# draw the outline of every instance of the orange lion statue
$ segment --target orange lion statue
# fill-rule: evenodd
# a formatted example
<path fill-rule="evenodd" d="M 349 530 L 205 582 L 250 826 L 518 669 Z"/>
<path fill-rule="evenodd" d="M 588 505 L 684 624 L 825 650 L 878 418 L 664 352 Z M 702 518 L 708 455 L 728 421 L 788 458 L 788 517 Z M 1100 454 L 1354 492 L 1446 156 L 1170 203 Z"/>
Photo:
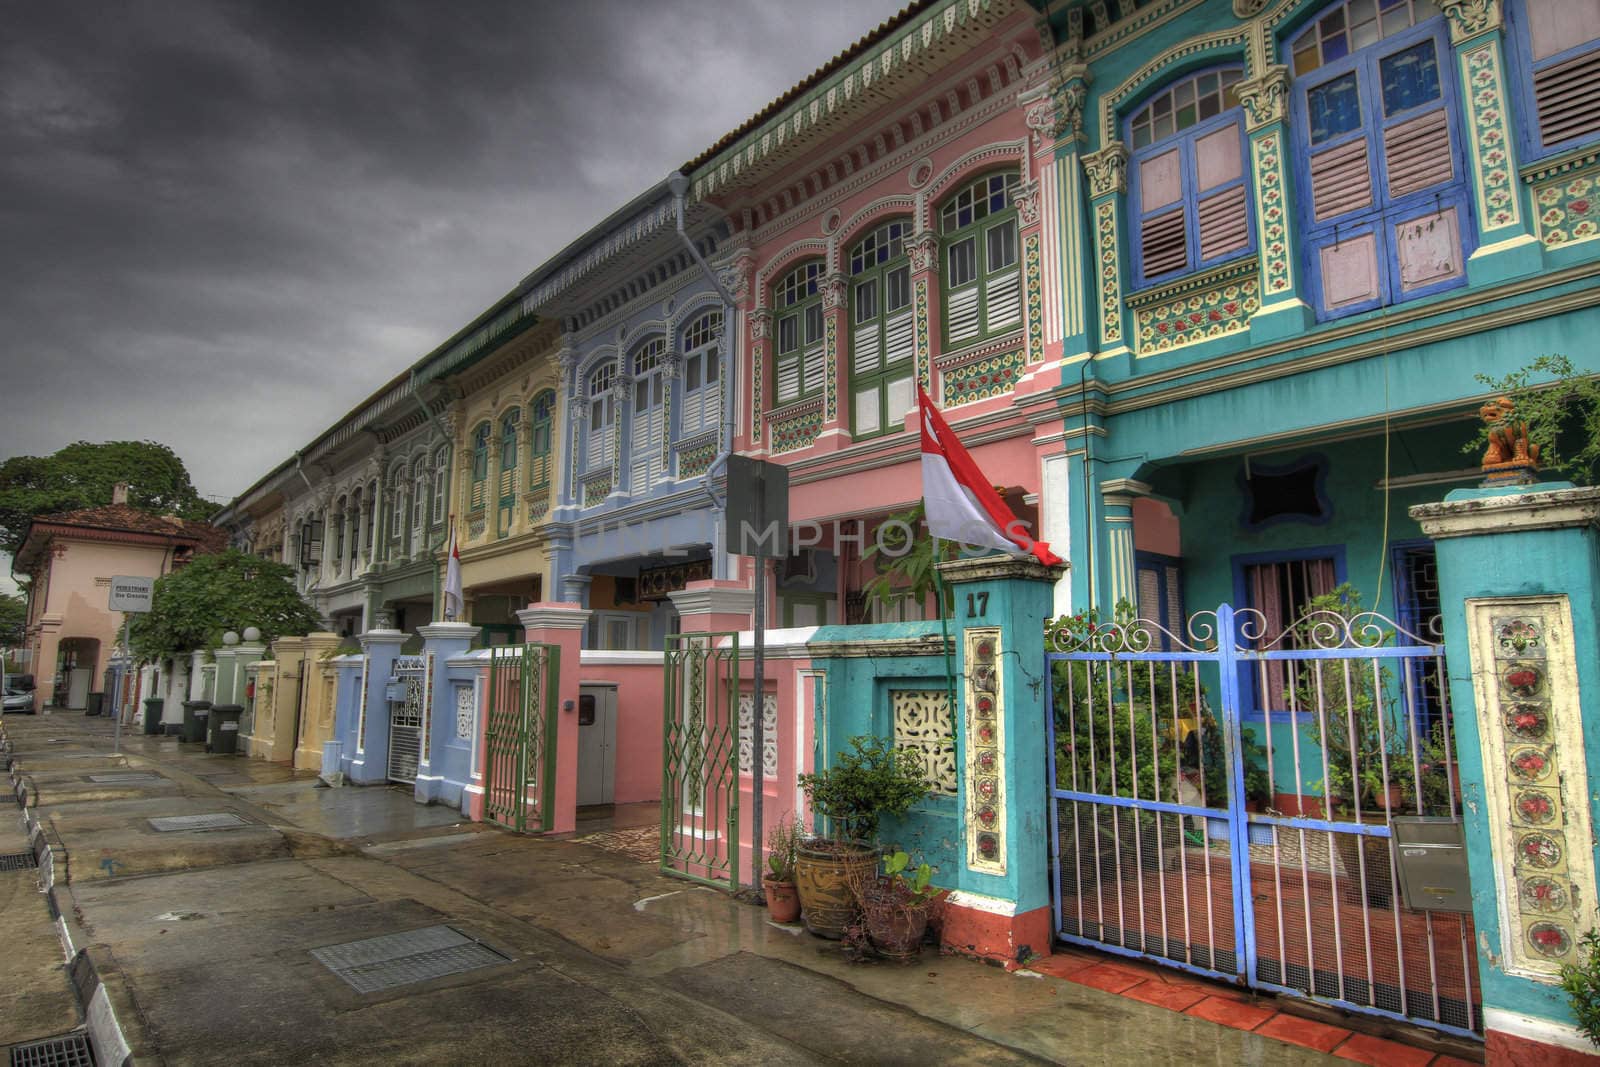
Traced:
<path fill-rule="evenodd" d="M 1526 422 L 1513 420 L 1514 402 L 1508 397 L 1503 396 L 1489 399 L 1480 407 L 1479 414 L 1488 427 L 1489 444 L 1481 464 L 1486 469 L 1509 465 L 1536 468 L 1539 462 L 1540 447 L 1529 442 Z"/>

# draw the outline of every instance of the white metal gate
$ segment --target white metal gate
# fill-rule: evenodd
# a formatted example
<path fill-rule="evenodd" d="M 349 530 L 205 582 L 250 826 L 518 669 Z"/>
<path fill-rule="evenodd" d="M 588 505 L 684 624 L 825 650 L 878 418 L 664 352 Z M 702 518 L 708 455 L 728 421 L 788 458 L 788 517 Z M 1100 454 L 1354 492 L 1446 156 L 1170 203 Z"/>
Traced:
<path fill-rule="evenodd" d="M 395 663 L 395 677 L 400 699 L 391 699 L 388 765 L 388 778 L 392 781 L 414 785 L 421 753 L 422 724 L 427 702 L 427 673 L 424 657 L 400 657 Z"/>

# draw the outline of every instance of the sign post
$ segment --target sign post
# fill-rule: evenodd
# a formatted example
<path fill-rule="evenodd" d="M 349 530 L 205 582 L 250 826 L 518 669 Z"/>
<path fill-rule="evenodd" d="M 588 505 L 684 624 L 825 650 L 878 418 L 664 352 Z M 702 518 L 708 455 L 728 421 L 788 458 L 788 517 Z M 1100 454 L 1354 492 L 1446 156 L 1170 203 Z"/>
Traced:
<path fill-rule="evenodd" d="M 132 659 L 130 636 L 130 615 L 136 613 L 149 613 L 152 609 L 154 578 L 130 576 L 114 576 L 111 581 L 108 610 L 124 612 L 123 643 L 126 660 L 125 669 L 131 665 Z M 120 753 L 120 739 L 122 727 L 122 707 L 114 704 L 114 752 Z M 119 690 L 122 681 L 119 677 Z"/>
<path fill-rule="evenodd" d="M 726 500 L 724 542 L 730 553 L 753 556 L 755 567 L 753 618 L 753 688 L 751 710 L 752 820 L 752 888 L 759 890 L 763 834 L 765 722 L 764 661 L 765 608 L 768 558 L 788 554 L 788 472 L 785 466 L 731 454 L 727 461 Z"/>

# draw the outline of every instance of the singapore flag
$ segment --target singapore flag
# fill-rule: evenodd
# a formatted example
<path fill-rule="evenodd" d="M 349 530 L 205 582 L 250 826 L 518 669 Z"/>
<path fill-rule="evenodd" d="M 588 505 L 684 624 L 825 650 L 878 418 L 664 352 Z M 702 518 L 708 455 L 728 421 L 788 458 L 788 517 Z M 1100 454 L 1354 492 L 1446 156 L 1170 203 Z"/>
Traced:
<path fill-rule="evenodd" d="M 921 461 L 926 521 L 931 535 L 975 547 L 988 547 L 1014 554 L 1031 554 L 1046 566 L 1062 563 L 1045 542 L 1034 541 L 975 463 L 920 385 L 918 399 L 921 430 Z"/>

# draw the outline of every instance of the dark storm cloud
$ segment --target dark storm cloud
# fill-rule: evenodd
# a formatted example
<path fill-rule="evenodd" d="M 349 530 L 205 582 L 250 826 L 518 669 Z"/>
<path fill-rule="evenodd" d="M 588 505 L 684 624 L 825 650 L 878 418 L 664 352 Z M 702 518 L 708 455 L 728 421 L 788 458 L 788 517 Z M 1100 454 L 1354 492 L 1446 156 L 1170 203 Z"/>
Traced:
<path fill-rule="evenodd" d="M 0 456 L 47 453 L 75 439 L 152 438 L 174 446 L 205 493 L 235 494 L 472 317 L 561 246 L 729 130 L 896 9 L 889 0 L 837 0 L 791 5 L 679 0 L 620 2 L 319 3 L 0 3 L 0 354 Z"/>

